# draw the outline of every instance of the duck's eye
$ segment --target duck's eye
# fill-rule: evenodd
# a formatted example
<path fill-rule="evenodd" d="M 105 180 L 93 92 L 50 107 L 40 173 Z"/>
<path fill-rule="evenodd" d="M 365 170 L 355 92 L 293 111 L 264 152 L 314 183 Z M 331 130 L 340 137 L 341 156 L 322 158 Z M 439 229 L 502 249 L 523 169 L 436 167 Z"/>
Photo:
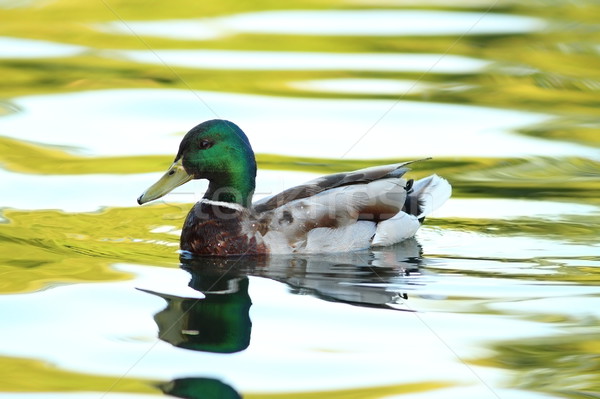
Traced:
<path fill-rule="evenodd" d="M 199 149 L 203 150 L 212 147 L 214 143 L 208 140 L 204 140 L 206 139 L 202 140 L 201 140 L 198 145 Z"/>

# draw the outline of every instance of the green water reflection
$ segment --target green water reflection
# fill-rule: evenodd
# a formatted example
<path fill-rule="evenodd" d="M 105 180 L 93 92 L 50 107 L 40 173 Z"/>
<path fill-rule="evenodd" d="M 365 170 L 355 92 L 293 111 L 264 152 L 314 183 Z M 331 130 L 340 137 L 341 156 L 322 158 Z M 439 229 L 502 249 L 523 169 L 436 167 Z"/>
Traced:
<path fill-rule="evenodd" d="M 596 334 L 580 333 L 575 332 L 567 337 L 541 339 L 534 342 L 510 342 L 495 348 L 498 352 L 498 356 L 488 360 L 490 365 L 510 368 L 519 371 L 518 376 L 513 383 L 520 388 L 559 393 L 564 397 L 573 398 L 594 397 L 600 389 L 600 384 L 598 378 L 600 341 Z M 592 323 L 591 327 L 598 328 L 598 323 Z"/>

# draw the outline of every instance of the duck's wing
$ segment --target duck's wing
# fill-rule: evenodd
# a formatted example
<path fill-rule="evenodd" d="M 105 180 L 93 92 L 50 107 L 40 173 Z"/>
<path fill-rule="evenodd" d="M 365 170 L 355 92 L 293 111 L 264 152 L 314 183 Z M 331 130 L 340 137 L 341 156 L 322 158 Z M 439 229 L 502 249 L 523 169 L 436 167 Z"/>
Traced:
<path fill-rule="evenodd" d="M 421 160 L 371 167 L 349 172 L 327 175 L 310 181 L 304 184 L 287 189 L 276 195 L 259 200 L 253 204 L 253 208 L 256 213 L 266 212 L 282 206 L 292 201 L 309 197 L 316 195 L 324 191 L 344 186 L 369 183 L 377 180 L 389 178 L 399 178 L 409 170 L 406 166 L 412 163 L 428 159 Z"/>
<path fill-rule="evenodd" d="M 389 218 L 401 210 L 406 197 L 406 180 L 402 178 L 386 178 L 363 184 L 353 184 L 332 188 L 311 196 L 290 201 L 273 209 L 257 214 L 253 224 L 259 226 L 259 230 L 272 253 L 301 252 L 341 252 L 360 249 L 368 247 L 375 233 L 376 225 L 375 220 L 384 214 Z"/>

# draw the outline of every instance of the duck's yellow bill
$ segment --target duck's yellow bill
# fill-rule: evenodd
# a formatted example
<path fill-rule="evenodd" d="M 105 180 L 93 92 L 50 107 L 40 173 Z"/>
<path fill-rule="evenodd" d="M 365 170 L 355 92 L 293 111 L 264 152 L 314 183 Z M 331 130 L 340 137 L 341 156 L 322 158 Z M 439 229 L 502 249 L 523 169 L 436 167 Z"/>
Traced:
<path fill-rule="evenodd" d="M 179 161 L 173 163 L 164 175 L 155 183 L 144 192 L 137 200 L 140 205 L 162 197 L 177 187 L 193 179 L 193 176 L 186 172 L 182 164 L 182 159 L 177 160 Z"/>

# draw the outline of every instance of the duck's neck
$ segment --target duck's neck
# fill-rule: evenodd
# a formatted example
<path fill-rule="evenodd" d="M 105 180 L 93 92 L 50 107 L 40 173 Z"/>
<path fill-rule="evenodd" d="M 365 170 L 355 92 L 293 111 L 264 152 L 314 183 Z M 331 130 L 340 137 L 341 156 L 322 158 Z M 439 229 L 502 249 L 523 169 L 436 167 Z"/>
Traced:
<path fill-rule="evenodd" d="M 255 186 L 256 170 L 256 165 L 253 160 L 251 164 L 237 165 L 228 170 L 215 173 L 209 179 L 209 186 L 204 196 L 205 199 L 238 204 L 246 207 L 250 207 Z"/>

